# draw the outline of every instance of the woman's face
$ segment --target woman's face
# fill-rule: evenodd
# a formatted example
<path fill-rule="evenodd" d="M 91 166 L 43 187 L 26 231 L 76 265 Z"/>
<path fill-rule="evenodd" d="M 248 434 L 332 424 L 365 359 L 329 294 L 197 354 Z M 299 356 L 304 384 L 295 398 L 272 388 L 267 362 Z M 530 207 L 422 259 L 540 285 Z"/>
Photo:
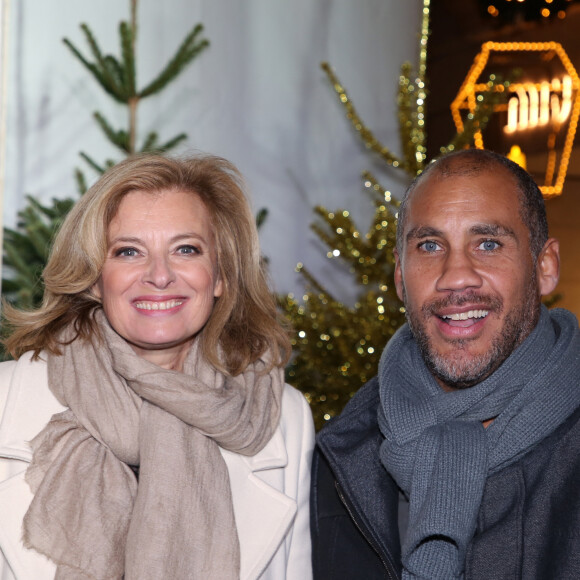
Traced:
<path fill-rule="evenodd" d="M 170 190 L 153 194 L 140 191 L 131 192 L 124 197 L 109 227 L 107 256 L 99 279 L 94 289 L 102 301 L 104 311 L 113 329 L 130 344 L 138 355 L 163 367 L 180 369 L 186 354 L 195 336 L 207 322 L 214 304 L 214 298 L 222 294 L 222 283 L 218 275 L 215 244 L 208 210 L 196 194 Z"/>

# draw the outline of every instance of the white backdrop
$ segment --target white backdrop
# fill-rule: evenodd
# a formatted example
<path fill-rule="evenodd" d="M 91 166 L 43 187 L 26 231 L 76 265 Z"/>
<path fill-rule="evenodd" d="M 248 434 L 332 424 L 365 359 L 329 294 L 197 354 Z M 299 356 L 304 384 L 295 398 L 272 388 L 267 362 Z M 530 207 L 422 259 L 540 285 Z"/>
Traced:
<path fill-rule="evenodd" d="M 329 61 L 346 87 L 362 117 L 384 144 L 399 152 L 398 131 L 395 106 L 399 68 L 404 61 L 416 62 L 422 0 L 167 0 L 139 0 L 138 81 L 142 87 L 161 69 L 194 23 L 202 22 L 211 45 L 166 91 L 141 104 L 139 115 L 140 133 L 157 128 L 164 140 L 184 130 L 190 137 L 180 152 L 196 149 L 222 155 L 237 164 L 249 183 L 254 208 L 268 207 L 269 216 L 261 231 L 263 251 L 270 259 L 272 280 L 278 292 L 299 291 L 301 285 L 293 267 L 301 260 L 344 299 L 349 299 L 348 278 L 326 259 L 324 247 L 310 231 L 314 205 L 321 204 L 331 209 L 348 208 L 365 232 L 373 209 L 361 186 L 360 172 L 368 168 L 379 174 L 382 183 L 398 195 L 406 184 L 404 176 L 393 171 L 380 173 L 381 164 L 368 154 L 348 123 L 332 89 L 320 67 L 320 61 Z M 45 199 L 75 195 L 73 169 L 84 165 L 77 152 L 84 150 L 100 162 L 107 157 L 121 158 L 96 127 L 91 114 L 98 109 L 120 126 L 125 124 L 125 110 L 111 101 L 61 42 L 64 36 L 72 40 L 85 54 L 89 53 L 78 25 L 88 22 L 104 51 L 119 54 L 117 22 L 129 18 L 129 0 L 10 0 L 6 114 L 4 224 L 13 226 L 26 193 Z"/>

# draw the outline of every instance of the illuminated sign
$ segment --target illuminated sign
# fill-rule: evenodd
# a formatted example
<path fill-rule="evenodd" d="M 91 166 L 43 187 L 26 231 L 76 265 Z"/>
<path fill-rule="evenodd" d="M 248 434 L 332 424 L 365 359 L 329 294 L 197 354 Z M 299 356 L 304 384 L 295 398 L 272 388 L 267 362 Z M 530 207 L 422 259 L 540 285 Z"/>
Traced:
<path fill-rule="evenodd" d="M 473 114 L 484 93 L 491 91 L 506 91 L 504 85 L 489 83 L 490 75 L 499 75 L 509 79 L 518 76 L 506 87 L 510 94 L 507 103 L 494 106 L 490 126 L 501 124 L 501 131 L 486 130 L 486 145 L 481 131 L 475 134 L 475 147 L 480 148 L 488 147 L 518 159 L 526 159 L 527 167 L 536 179 L 545 197 L 561 194 L 571 154 L 580 112 L 580 80 L 574 67 L 561 45 L 555 42 L 537 43 L 512 42 L 504 43 L 487 42 L 483 45 L 451 106 L 454 122 L 459 133 L 464 130 L 464 116 Z"/>
<path fill-rule="evenodd" d="M 572 109 L 572 78 L 566 74 L 561 82 L 557 77 L 550 82 L 544 81 L 538 84 L 534 83 L 524 83 L 510 86 L 510 90 L 518 94 L 509 99 L 507 124 L 504 128 L 505 133 L 513 133 L 521 130 L 532 129 L 538 126 L 544 126 L 551 122 L 555 126 L 561 126 L 568 118 Z"/>

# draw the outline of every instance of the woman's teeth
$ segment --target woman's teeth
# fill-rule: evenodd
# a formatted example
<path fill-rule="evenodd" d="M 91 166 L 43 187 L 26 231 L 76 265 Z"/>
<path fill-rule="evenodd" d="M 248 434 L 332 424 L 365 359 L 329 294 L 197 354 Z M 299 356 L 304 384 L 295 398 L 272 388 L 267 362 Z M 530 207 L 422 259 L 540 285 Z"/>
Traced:
<path fill-rule="evenodd" d="M 135 307 L 139 309 L 148 310 L 167 310 L 173 308 L 182 304 L 184 300 L 170 300 L 162 302 L 148 302 L 150 301 L 136 302 Z"/>

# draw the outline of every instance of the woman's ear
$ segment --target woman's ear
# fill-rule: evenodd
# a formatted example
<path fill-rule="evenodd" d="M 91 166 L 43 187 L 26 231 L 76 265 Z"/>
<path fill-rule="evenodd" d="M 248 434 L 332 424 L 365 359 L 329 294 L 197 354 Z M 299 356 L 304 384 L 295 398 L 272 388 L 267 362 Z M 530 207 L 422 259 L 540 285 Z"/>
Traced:
<path fill-rule="evenodd" d="M 218 278 L 215 283 L 214 286 L 214 298 L 220 297 L 222 295 L 223 291 L 223 283 L 221 277 L 218 276 Z"/>
<path fill-rule="evenodd" d="M 537 274 L 538 288 L 541 296 L 546 296 L 553 292 L 557 285 L 559 278 L 560 263 L 559 250 L 559 244 L 558 240 L 554 238 L 549 238 L 539 254 L 537 261 L 536 270 Z"/>
<path fill-rule="evenodd" d="M 99 280 L 92 285 L 89 290 L 90 294 L 91 294 L 99 300 L 99 301 L 102 300 L 102 293 L 100 285 L 100 277 Z"/>

